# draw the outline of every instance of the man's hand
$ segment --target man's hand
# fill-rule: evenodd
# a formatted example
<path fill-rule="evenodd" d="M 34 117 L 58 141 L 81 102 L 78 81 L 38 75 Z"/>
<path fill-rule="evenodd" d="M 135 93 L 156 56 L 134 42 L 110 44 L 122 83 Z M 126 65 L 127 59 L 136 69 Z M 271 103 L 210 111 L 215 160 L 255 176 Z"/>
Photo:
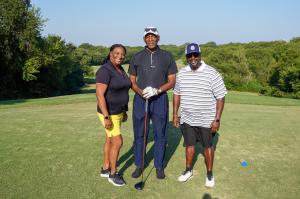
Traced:
<path fill-rule="evenodd" d="M 177 128 L 179 128 L 180 127 L 179 118 L 177 115 L 173 115 L 173 126 Z"/>
<path fill-rule="evenodd" d="M 153 88 L 149 86 L 150 87 L 147 87 L 144 89 L 142 93 L 144 98 L 149 99 L 150 97 L 158 95 L 158 89 L 154 88 Z"/>
<path fill-rule="evenodd" d="M 220 127 L 220 121 L 218 121 L 214 120 L 211 124 L 210 128 L 211 126 L 211 130 L 213 133 L 218 131 Z"/>

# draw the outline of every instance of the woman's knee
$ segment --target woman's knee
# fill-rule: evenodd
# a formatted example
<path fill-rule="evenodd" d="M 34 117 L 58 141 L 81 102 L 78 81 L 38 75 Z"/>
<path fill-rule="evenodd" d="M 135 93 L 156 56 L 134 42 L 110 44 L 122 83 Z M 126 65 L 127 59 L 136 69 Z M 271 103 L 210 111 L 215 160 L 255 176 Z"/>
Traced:
<path fill-rule="evenodd" d="M 116 136 L 111 139 L 111 143 L 113 148 L 121 148 L 123 144 L 122 136 L 120 135 L 118 136 Z"/>

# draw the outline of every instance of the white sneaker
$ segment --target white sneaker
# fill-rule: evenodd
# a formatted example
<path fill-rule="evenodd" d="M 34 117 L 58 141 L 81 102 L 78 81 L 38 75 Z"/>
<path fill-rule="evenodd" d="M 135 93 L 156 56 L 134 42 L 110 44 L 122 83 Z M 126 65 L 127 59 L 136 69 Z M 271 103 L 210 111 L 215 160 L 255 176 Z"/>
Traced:
<path fill-rule="evenodd" d="M 181 174 L 183 175 L 179 176 L 178 181 L 183 182 L 185 182 L 192 177 L 193 173 L 192 174 L 192 170 L 186 170 Z"/>
<path fill-rule="evenodd" d="M 215 184 L 214 177 L 212 177 L 210 181 L 208 178 L 209 177 L 206 177 L 206 181 L 205 186 L 208 188 L 213 188 Z"/>

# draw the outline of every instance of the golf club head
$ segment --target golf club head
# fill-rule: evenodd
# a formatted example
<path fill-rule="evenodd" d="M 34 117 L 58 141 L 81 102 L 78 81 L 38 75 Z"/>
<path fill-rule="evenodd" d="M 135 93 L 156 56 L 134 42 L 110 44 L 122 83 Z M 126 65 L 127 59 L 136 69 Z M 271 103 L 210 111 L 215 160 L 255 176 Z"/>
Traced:
<path fill-rule="evenodd" d="M 134 187 L 136 188 L 134 189 L 141 190 L 142 190 L 144 186 L 144 182 L 142 181 L 138 182 L 137 185 L 136 183 Z"/>

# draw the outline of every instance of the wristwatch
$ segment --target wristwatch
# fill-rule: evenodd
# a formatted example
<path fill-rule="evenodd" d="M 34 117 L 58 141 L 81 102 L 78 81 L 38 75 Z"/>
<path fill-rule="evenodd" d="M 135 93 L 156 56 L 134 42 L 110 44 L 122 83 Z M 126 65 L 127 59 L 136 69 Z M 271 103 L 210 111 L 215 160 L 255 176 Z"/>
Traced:
<path fill-rule="evenodd" d="M 107 119 L 105 120 L 109 119 L 109 116 L 105 116 L 104 119 Z"/>
<path fill-rule="evenodd" d="M 220 119 L 214 119 L 216 120 L 214 121 L 219 123 L 220 121 Z"/>

